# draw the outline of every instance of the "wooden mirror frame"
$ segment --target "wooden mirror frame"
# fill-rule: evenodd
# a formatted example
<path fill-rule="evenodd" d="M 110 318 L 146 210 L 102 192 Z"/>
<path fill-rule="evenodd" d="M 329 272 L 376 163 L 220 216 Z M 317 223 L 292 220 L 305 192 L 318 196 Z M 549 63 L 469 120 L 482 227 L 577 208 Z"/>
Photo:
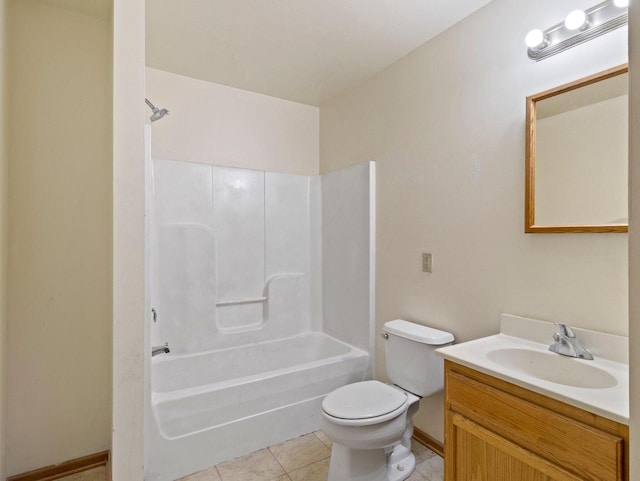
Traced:
<path fill-rule="evenodd" d="M 549 90 L 527 97 L 526 102 L 526 134 L 525 157 L 525 233 L 621 233 L 628 232 L 628 225 L 535 225 L 535 175 L 536 103 L 542 100 L 628 72 L 628 63 Z"/>

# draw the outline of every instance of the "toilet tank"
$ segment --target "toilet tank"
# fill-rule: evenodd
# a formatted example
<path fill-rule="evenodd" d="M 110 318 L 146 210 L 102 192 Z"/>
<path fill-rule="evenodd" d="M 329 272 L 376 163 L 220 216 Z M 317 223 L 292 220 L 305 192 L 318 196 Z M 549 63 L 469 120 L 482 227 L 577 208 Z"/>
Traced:
<path fill-rule="evenodd" d="M 455 337 L 450 333 L 411 322 L 399 319 L 386 322 L 384 328 L 386 363 L 387 375 L 394 384 L 412 393 L 422 397 L 428 396 L 442 389 L 444 385 L 443 359 L 435 353 L 435 349 L 452 344 Z"/>

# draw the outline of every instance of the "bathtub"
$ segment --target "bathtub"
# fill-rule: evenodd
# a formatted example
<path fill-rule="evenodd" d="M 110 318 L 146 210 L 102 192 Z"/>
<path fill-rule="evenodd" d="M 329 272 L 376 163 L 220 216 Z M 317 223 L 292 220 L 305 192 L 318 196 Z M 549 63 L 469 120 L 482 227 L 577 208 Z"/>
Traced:
<path fill-rule="evenodd" d="M 367 352 L 318 332 L 309 332 L 296 336 L 232 348 L 181 356 L 163 355 L 152 358 L 150 400 L 153 416 L 147 419 L 147 464 L 145 468 L 145 481 L 170 481 L 221 462 L 318 429 L 320 425 L 320 404 L 325 395 L 340 386 L 365 379 L 370 360 Z"/>

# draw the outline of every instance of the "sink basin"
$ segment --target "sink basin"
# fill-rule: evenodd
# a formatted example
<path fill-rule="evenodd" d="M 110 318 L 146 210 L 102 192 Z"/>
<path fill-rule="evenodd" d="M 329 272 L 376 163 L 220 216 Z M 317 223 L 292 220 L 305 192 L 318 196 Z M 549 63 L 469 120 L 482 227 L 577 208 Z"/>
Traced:
<path fill-rule="evenodd" d="M 515 348 L 503 348 L 490 351 L 486 354 L 489 360 L 513 371 L 549 382 L 572 387 L 591 389 L 604 389 L 613 387 L 617 385 L 617 381 L 615 377 L 598 367 L 590 365 L 588 361 L 570 358 L 552 352 Z"/>

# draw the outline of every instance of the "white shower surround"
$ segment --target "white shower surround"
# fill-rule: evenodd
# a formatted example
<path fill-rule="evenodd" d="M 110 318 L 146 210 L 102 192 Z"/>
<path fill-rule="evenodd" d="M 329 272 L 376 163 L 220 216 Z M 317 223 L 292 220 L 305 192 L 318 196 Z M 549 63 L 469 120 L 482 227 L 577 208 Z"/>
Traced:
<path fill-rule="evenodd" d="M 320 256 L 320 236 L 312 236 L 310 219 L 319 209 L 318 180 L 307 176 L 282 174 L 173 161 L 154 161 L 155 219 L 152 233 L 151 300 L 159 318 L 151 331 L 153 345 L 169 341 L 173 352 L 180 355 L 274 339 L 321 328 L 320 313 L 310 310 L 311 289 L 318 280 L 313 274 L 312 260 Z M 226 302 L 258 300 L 269 296 L 269 302 L 221 305 Z"/>
<path fill-rule="evenodd" d="M 169 342 L 172 353 L 150 358 L 148 377 L 145 480 L 168 481 L 267 446 L 318 429 L 321 399 L 336 387 L 372 376 L 374 241 L 375 165 L 370 161 L 323 177 L 273 173 L 184 162 L 146 159 L 149 172 L 150 254 L 149 258 L 150 304 L 157 312 L 157 322 L 151 322 L 149 337 L 151 346 Z"/>

